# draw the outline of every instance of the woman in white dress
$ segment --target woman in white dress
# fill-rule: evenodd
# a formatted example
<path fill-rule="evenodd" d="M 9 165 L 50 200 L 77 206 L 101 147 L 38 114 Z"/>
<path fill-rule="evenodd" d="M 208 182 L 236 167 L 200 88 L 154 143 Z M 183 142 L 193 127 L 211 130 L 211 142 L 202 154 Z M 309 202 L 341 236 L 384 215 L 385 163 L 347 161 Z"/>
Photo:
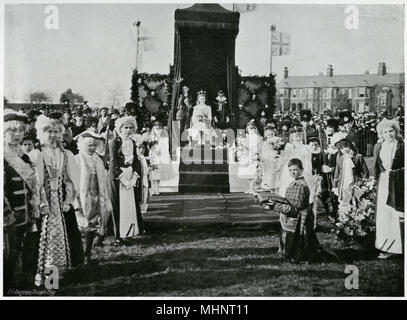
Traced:
<path fill-rule="evenodd" d="M 169 180 L 173 179 L 175 175 L 172 168 L 172 163 L 169 151 L 169 140 L 167 131 L 161 127 L 160 123 L 156 123 L 153 127 L 150 138 L 153 144 L 150 150 L 150 158 L 153 169 L 151 172 L 150 176 L 152 183 L 152 195 L 159 195 L 159 186 L 161 180 Z"/>
<path fill-rule="evenodd" d="M 266 128 L 264 132 L 264 139 L 262 147 L 262 152 L 260 157 L 263 165 L 263 173 L 261 185 L 261 188 L 265 190 L 269 190 L 274 193 L 279 186 L 280 180 L 279 182 L 280 156 L 278 151 L 274 150 L 272 144 L 274 139 L 280 139 L 276 137 L 276 131 L 270 128 Z"/>
<path fill-rule="evenodd" d="M 376 214 L 376 248 L 382 251 L 378 258 L 385 259 L 398 254 L 402 254 L 402 227 L 399 222 L 404 216 L 404 143 L 400 135 L 400 128 L 397 120 L 390 120 L 384 119 L 378 124 L 377 128 L 378 136 L 381 141 L 376 144 L 374 150 L 375 168 L 375 176 L 378 182 L 377 191 Z"/>
<path fill-rule="evenodd" d="M 293 180 L 293 179 L 289 173 L 288 167 L 288 163 L 291 159 L 296 158 L 300 159 L 303 165 L 303 175 L 306 182 L 310 190 L 310 202 L 311 204 L 314 194 L 312 184 L 312 168 L 311 151 L 309 147 L 303 143 L 303 131 L 302 127 L 292 127 L 289 139 L 290 142 L 286 144 L 285 148 L 281 155 L 281 159 L 282 167 L 280 177 L 279 195 L 285 197 L 286 190 L 288 186 Z"/>
<path fill-rule="evenodd" d="M 255 195 L 256 193 L 254 189 L 255 182 L 259 175 L 258 173 L 259 157 L 261 153 L 263 140 L 252 120 L 247 125 L 246 131 L 247 131 L 246 137 L 240 141 L 238 141 L 238 146 L 237 155 L 239 163 L 238 172 L 238 176 L 244 179 L 248 179 L 249 189 L 244 194 L 250 194 Z"/>
<path fill-rule="evenodd" d="M 210 132 L 212 128 L 211 124 L 212 118 L 212 110 L 210 106 L 206 105 L 206 92 L 202 90 L 197 93 L 197 105 L 194 107 L 191 119 L 190 134 L 191 138 L 199 144 L 203 144 L 207 140 L 211 138 Z"/>

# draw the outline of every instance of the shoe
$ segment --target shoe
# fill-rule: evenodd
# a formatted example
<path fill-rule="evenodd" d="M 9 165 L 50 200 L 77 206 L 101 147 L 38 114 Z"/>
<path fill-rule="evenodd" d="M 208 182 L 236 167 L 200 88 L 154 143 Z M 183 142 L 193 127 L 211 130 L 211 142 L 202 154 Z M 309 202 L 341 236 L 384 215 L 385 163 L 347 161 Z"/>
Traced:
<path fill-rule="evenodd" d="M 384 259 L 382 260 L 388 259 L 392 257 L 396 256 L 396 254 L 390 253 L 380 253 L 378 257 L 380 259 Z"/>

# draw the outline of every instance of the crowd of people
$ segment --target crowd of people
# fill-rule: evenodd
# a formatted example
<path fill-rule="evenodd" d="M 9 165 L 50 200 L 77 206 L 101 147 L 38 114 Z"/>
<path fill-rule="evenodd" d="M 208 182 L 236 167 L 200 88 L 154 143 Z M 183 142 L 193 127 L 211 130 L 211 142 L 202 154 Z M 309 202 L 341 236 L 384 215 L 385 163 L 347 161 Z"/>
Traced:
<path fill-rule="evenodd" d="M 93 110 L 86 103 L 82 106 L 59 111 L 46 108 L 25 113 L 4 109 L 4 284 L 6 290 L 13 287 L 17 265 L 30 280 L 41 286 L 46 278 L 47 267 L 56 266 L 61 276 L 70 268 L 83 264 L 95 263 L 91 255 L 93 246 L 103 246 L 106 235 L 113 234 L 117 246 L 126 245 L 129 239 L 146 233 L 143 217 L 147 210 L 150 196 L 160 193 L 160 181 L 173 178 L 168 133 L 165 126 L 152 116 L 144 124 L 138 121 L 134 108 L 130 105 L 121 112 L 104 108 Z M 335 222 L 338 207 L 346 207 L 351 196 L 351 187 L 355 180 L 368 177 L 369 173 L 364 156 L 374 156 L 374 171 L 378 184 L 376 244 L 383 258 L 402 253 L 400 219 L 404 210 L 399 186 L 404 173 L 404 145 L 400 128 L 404 122 L 402 112 L 392 119 L 386 114 L 340 112 L 338 119 L 326 111 L 313 116 L 307 109 L 298 113 L 270 113 L 265 106 L 246 123 L 246 134 L 237 137 L 233 142 L 239 165 L 238 175 L 248 181 L 248 194 L 256 195 L 261 188 L 276 196 L 265 205 L 281 213 L 282 234 L 281 249 L 288 259 L 299 255 L 304 259 L 304 250 L 313 252 L 317 241 L 315 234 L 317 203 L 322 204 L 327 215 Z M 214 111 L 214 121 L 227 127 L 231 120 L 220 108 Z M 299 253 L 292 249 L 299 246 L 304 248 Z M 225 102 L 221 97 L 216 103 L 223 106 Z"/>
<path fill-rule="evenodd" d="M 5 290 L 12 288 L 17 267 L 29 282 L 42 286 L 46 277 L 47 267 L 52 266 L 57 268 L 60 276 L 68 269 L 83 264 L 94 264 L 91 254 L 93 246 L 103 246 L 105 237 L 109 233 L 114 236 L 114 246 L 126 245 L 133 238 L 146 233 L 142 216 L 147 210 L 150 195 L 159 194 L 159 185 L 161 180 L 171 179 L 174 175 L 170 163 L 168 136 L 159 122 L 154 122 L 151 129 L 140 131 L 135 116 L 113 112 L 109 116 L 107 107 L 98 111 L 98 118 L 86 105 L 75 110 L 66 109 L 62 112 L 46 109 L 31 111 L 27 114 L 9 109 L 4 109 L 4 249 L 4 268 Z"/>
<path fill-rule="evenodd" d="M 328 113 L 313 116 L 309 110 L 302 110 L 295 116 L 274 115 L 272 120 L 258 126 L 259 121 L 251 119 L 246 126 L 246 134 L 237 139 L 236 147 L 239 166 L 238 176 L 248 179 L 248 189 L 245 193 L 257 196 L 260 191 L 271 191 L 271 195 L 262 201 L 264 208 L 280 212 L 281 234 L 281 251 L 289 260 L 312 260 L 321 255 L 323 251 L 319 244 L 314 231 L 317 226 L 317 216 L 322 210 L 333 223 L 338 222 L 338 212 L 351 215 L 355 199 L 355 185 L 374 176 L 377 190 L 376 207 L 376 248 L 380 251 L 379 258 L 385 259 L 402 254 L 402 234 L 404 218 L 404 144 L 402 128 L 404 120 L 401 112 L 390 118 L 385 112 L 379 116 L 372 114 L 357 114 L 346 111 L 340 112 L 337 118 Z M 373 173 L 369 171 L 364 155 L 373 156 Z"/>

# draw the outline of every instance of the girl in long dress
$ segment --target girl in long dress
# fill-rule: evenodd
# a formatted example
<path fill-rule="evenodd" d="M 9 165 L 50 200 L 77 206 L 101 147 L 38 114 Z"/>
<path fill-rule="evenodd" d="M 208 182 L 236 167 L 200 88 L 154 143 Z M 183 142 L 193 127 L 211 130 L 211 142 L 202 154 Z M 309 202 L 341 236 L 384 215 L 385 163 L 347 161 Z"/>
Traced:
<path fill-rule="evenodd" d="M 374 148 L 375 170 L 375 175 L 378 182 L 377 191 L 376 216 L 376 248 L 382 251 L 378 258 L 385 259 L 403 252 L 402 227 L 399 222 L 404 215 L 404 143 L 400 135 L 400 129 L 398 121 L 384 119 L 378 124 L 377 128 L 378 136 L 382 141 L 377 143 Z"/>
<path fill-rule="evenodd" d="M 102 137 L 94 132 L 90 131 L 85 131 L 79 135 L 78 146 L 79 150 L 79 154 L 75 156 L 79 170 L 80 177 L 78 195 L 75 203 L 77 220 L 80 231 L 84 234 L 85 240 L 85 263 L 88 264 L 92 262 L 91 257 L 91 252 L 94 240 L 98 233 L 102 236 L 104 235 L 104 221 L 111 210 L 111 205 L 110 198 L 107 191 L 107 185 L 106 172 L 103 162 L 96 152 L 100 141 L 104 141 Z"/>
<path fill-rule="evenodd" d="M 137 124 L 134 117 L 128 116 L 119 118 L 115 122 L 115 129 L 118 134 L 110 143 L 109 150 L 110 157 L 109 178 L 110 193 L 112 198 L 115 245 L 120 245 L 126 243 L 123 239 L 138 235 L 145 232 L 141 211 L 140 204 L 142 197 L 142 185 L 141 181 L 142 173 L 142 168 L 141 163 L 137 155 L 137 146 L 135 141 L 131 138 L 135 130 L 137 130 Z"/>
<path fill-rule="evenodd" d="M 272 145 L 273 141 L 276 137 L 276 133 L 275 130 L 266 127 L 264 134 L 264 139 L 262 147 L 262 152 L 260 157 L 263 164 L 263 172 L 262 181 L 261 185 L 262 189 L 269 190 L 273 193 L 278 188 L 280 183 L 279 178 L 280 160 L 279 162 L 280 156 L 277 150 L 274 150 Z"/>
<path fill-rule="evenodd" d="M 147 211 L 149 200 L 149 177 L 150 169 L 149 164 L 145 156 L 145 145 L 143 144 L 139 144 L 138 147 L 138 154 L 142 167 L 143 176 L 142 177 L 142 186 L 143 190 L 142 192 L 141 211 L 144 215 Z"/>
<path fill-rule="evenodd" d="M 153 127 L 150 138 L 154 142 L 150 150 L 150 158 L 153 169 L 150 176 L 152 183 L 152 194 L 159 195 L 159 186 L 161 180 L 169 180 L 174 178 L 174 173 L 172 167 L 171 159 L 169 151 L 169 140 L 167 132 L 161 127 L 159 123 L 156 123 Z"/>
<path fill-rule="evenodd" d="M 238 172 L 238 176 L 244 179 L 248 179 L 249 189 L 244 193 L 255 195 L 256 193 L 254 189 L 255 182 L 259 175 L 258 173 L 259 157 L 261 153 L 263 138 L 259 134 L 256 127 L 253 122 L 255 121 L 250 121 L 247 125 L 246 131 L 247 131 L 246 137 L 239 142 L 240 146 L 238 146 L 237 154 L 239 163 Z"/>
<path fill-rule="evenodd" d="M 53 266 L 58 268 L 60 277 L 69 267 L 78 265 L 83 262 L 83 250 L 81 238 L 78 228 L 75 213 L 73 208 L 73 204 L 75 197 L 75 188 L 78 184 L 75 174 L 78 170 L 72 153 L 64 149 L 62 145 L 62 135 L 64 127 L 58 115 L 48 117 L 41 115 L 37 119 L 36 125 L 37 133 L 37 137 L 41 144 L 40 148 L 41 152 L 37 153 L 35 161 L 40 187 L 45 194 L 46 203 L 43 203 L 43 207 L 48 207 L 47 214 L 43 216 L 40 241 L 38 265 L 38 271 L 36 279 L 37 285 L 41 285 L 44 280 L 46 267 Z"/>
<path fill-rule="evenodd" d="M 210 106 L 206 105 L 206 92 L 202 90 L 197 93 L 197 105 L 193 109 L 191 120 L 191 124 L 190 128 L 192 140 L 196 141 L 200 144 L 202 144 L 209 139 L 211 139 L 212 136 L 210 132 L 212 127 L 211 125 L 212 117 L 212 110 Z"/>
<path fill-rule="evenodd" d="M 302 127 L 298 127 L 294 126 L 291 130 L 289 141 L 286 145 L 284 150 L 281 155 L 282 170 L 281 171 L 280 180 L 279 195 L 284 197 L 288 186 L 293 180 L 293 179 L 289 173 L 288 167 L 288 163 L 291 159 L 296 158 L 301 160 L 303 167 L 303 175 L 304 179 L 310 190 L 310 196 L 309 203 L 311 203 L 314 196 L 312 185 L 312 170 L 311 151 L 309 147 L 303 143 L 303 131 Z"/>

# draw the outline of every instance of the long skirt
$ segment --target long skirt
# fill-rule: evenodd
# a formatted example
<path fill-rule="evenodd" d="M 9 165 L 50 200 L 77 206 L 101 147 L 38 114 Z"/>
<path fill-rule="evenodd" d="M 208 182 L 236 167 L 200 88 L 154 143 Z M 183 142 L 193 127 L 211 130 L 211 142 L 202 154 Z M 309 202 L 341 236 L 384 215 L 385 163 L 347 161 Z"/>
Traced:
<path fill-rule="evenodd" d="M 49 202 L 49 213 L 42 218 L 41 225 L 41 233 L 39 246 L 38 269 L 36 279 L 36 284 L 40 285 L 44 282 L 46 268 L 53 266 L 58 268 L 60 277 L 71 265 L 71 260 L 70 247 L 68 241 L 67 229 L 66 225 L 65 216 L 62 211 L 59 203 L 58 194 L 54 194 L 51 194 L 51 198 Z"/>
<path fill-rule="evenodd" d="M 376 248 L 384 252 L 398 254 L 402 254 L 402 242 L 400 220 L 400 216 L 402 213 L 387 205 L 388 192 L 389 186 L 389 175 L 381 172 L 378 182 L 377 199 L 376 222 L 376 242 L 375 244 Z"/>
<path fill-rule="evenodd" d="M 120 186 L 121 184 L 119 180 L 114 179 L 110 179 L 110 191 L 112 196 L 113 216 L 112 214 L 114 236 L 117 239 L 134 236 L 135 234 L 134 232 L 136 227 L 135 222 L 136 220 L 137 224 L 137 228 L 141 233 L 144 229 L 144 225 L 140 205 L 140 199 L 139 192 L 138 188 L 134 188 L 130 189 L 134 194 L 135 216 L 134 218 L 134 211 L 131 212 L 127 210 L 121 210 L 125 203 L 129 204 L 128 199 L 128 192 L 127 195 L 127 200 L 120 198 L 122 194 Z M 126 221 L 133 221 L 129 223 L 121 223 L 122 217 Z M 132 222 L 134 224 L 132 227 Z"/>

